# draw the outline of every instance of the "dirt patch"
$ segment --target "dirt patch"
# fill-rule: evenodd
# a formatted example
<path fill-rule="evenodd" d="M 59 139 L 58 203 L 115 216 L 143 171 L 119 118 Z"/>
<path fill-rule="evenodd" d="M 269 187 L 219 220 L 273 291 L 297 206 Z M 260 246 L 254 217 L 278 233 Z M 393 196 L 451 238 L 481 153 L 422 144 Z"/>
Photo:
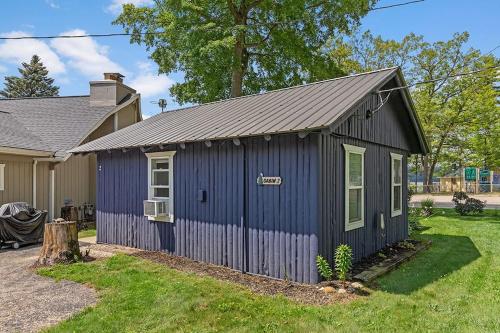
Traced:
<path fill-rule="evenodd" d="M 202 276 L 209 276 L 220 280 L 232 282 L 246 287 L 258 294 L 270 296 L 283 295 L 294 301 L 304 304 L 313 305 L 324 305 L 336 302 L 346 303 L 368 293 L 364 288 L 354 288 L 350 287 L 343 293 L 338 293 L 336 289 L 341 287 L 340 283 L 336 281 L 314 285 L 303 284 L 261 276 L 246 274 L 225 267 L 197 261 L 188 258 L 171 255 L 162 252 L 144 251 L 132 254 L 135 256 L 165 265 L 171 268 L 185 272 L 192 273 Z M 326 286 L 332 286 L 335 291 L 328 293 L 323 291 Z"/>

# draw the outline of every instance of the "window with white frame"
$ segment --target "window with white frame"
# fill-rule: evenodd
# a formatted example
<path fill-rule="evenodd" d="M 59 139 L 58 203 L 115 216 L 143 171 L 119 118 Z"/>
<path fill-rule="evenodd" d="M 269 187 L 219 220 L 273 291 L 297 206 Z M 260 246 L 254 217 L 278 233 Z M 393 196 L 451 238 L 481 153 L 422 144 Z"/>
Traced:
<path fill-rule="evenodd" d="M 3 191 L 5 188 L 5 164 L 0 164 L 0 191 Z"/>
<path fill-rule="evenodd" d="M 398 216 L 402 214 L 402 172 L 403 156 L 395 153 L 391 153 L 391 213 L 391 217 Z"/>
<path fill-rule="evenodd" d="M 364 155 L 366 148 L 344 144 L 345 154 L 345 230 L 347 231 L 362 227 L 364 226 Z"/>
<path fill-rule="evenodd" d="M 175 151 L 169 151 L 167 152 L 158 152 L 145 154 L 148 158 L 148 200 L 159 200 L 168 202 L 169 212 L 170 219 L 173 219 L 173 158 Z"/>

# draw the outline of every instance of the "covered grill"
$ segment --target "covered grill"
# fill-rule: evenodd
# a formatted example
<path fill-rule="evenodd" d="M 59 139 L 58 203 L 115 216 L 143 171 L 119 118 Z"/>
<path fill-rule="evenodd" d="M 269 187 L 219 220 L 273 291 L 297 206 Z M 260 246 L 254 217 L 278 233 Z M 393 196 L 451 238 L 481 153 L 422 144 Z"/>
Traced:
<path fill-rule="evenodd" d="M 44 226 L 48 212 L 35 209 L 25 202 L 17 202 L 15 203 L 9 203 L 5 204 L 0 207 L 0 247 L 6 243 L 12 243 L 14 248 L 16 248 L 20 245 L 40 242 L 43 238 Z"/>

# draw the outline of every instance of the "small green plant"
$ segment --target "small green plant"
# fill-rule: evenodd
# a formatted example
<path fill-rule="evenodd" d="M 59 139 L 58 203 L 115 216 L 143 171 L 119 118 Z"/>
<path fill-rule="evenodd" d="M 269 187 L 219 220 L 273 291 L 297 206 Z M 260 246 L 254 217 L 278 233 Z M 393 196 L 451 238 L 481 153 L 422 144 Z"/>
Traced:
<path fill-rule="evenodd" d="M 378 251 L 377 256 L 383 259 L 386 259 L 387 257 L 383 252 L 379 252 Z"/>
<path fill-rule="evenodd" d="M 434 201 L 432 198 L 427 198 L 421 201 L 421 215 L 427 217 L 433 215 Z"/>
<path fill-rule="evenodd" d="M 333 272 L 332 269 L 326 259 L 319 255 L 316 258 L 316 262 L 318 271 L 323 279 L 327 280 L 331 280 L 333 276 Z"/>
<path fill-rule="evenodd" d="M 345 287 L 345 282 L 347 278 L 347 275 L 352 266 L 352 249 L 348 245 L 342 244 L 336 248 L 335 255 L 335 269 L 337 273 L 338 278 L 342 281 Z"/>

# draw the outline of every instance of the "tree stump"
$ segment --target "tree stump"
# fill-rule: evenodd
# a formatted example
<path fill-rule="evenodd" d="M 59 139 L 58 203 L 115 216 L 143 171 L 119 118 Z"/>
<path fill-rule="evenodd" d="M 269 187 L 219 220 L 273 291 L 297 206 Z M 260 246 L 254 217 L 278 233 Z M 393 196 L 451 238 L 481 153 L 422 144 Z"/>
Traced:
<path fill-rule="evenodd" d="M 38 260 L 38 264 L 45 265 L 51 265 L 60 262 L 73 262 L 82 258 L 81 253 L 79 249 L 77 223 L 75 222 L 62 221 L 64 222 L 53 221 L 55 222 L 45 224 L 43 246 L 42 246 Z"/>

